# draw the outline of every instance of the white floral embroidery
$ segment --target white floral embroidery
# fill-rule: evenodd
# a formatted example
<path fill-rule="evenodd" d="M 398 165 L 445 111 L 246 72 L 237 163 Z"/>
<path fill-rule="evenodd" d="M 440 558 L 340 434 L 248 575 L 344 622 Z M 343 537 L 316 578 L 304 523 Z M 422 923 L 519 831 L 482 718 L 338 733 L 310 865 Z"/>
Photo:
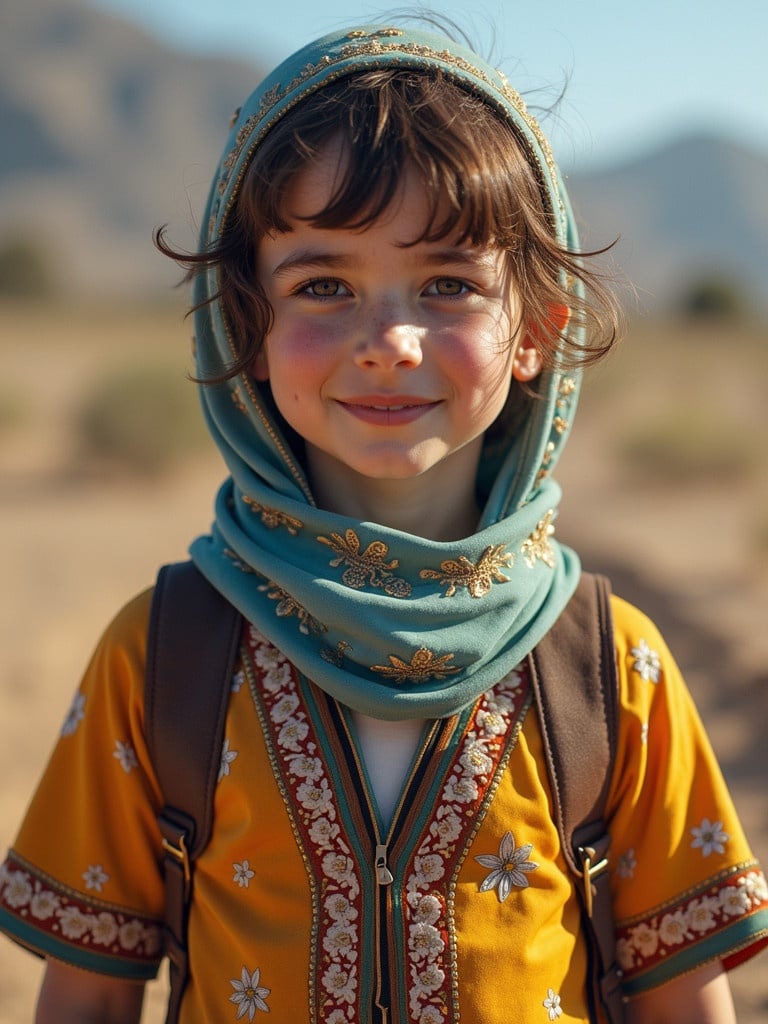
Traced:
<path fill-rule="evenodd" d="M 244 684 L 246 678 L 243 670 L 239 669 L 233 676 L 231 686 L 231 693 L 239 693 L 239 692 Z"/>
<path fill-rule="evenodd" d="M 332 962 L 322 976 L 323 987 L 337 1000 L 351 1005 L 354 1001 L 355 995 L 355 976 L 350 969 L 345 969 L 339 962 Z"/>
<path fill-rule="evenodd" d="M 560 996 L 555 993 L 553 989 L 548 988 L 547 993 L 547 997 L 542 1004 L 547 1011 L 549 1021 L 553 1021 L 557 1019 L 562 1015 L 561 1000 Z"/>
<path fill-rule="evenodd" d="M 81 939 L 89 930 L 89 917 L 78 908 L 74 906 L 68 906 L 63 910 L 59 916 L 62 934 L 69 939 Z"/>
<path fill-rule="evenodd" d="M 255 872 L 250 867 L 249 860 L 245 859 L 240 863 L 233 863 L 234 874 L 233 881 L 237 883 L 239 887 L 248 888 L 250 881 L 254 876 Z"/>
<path fill-rule="evenodd" d="M 356 929 L 344 922 L 337 922 L 327 930 L 323 939 L 323 945 L 327 952 L 335 957 L 341 957 L 350 961 L 356 961 L 358 953 L 356 943 L 357 934 Z"/>
<path fill-rule="evenodd" d="M 409 1019 L 420 1024 L 445 1024 L 449 1011 L 450 987 L 448 966 L 450 951 L 443 937 L 447 929 L 447 910 L 445 899 L 434 884 L 443 879 L 455 850 L 455 845 L 465 830 L 462 818 L 470 813 L 471 804 L 480 798 L 479 782 L 486 786 L 490 781 L 507 734 L 519 705 L 525 679 L 516 668 L 482 697 L 474 717 L 474 727 L 466 732 L 461 751 L 439 797 L 438 808 L 413 861 L 413 870 L 407 879 L 405 908 L 408 924 L 409 976 Z"/>
<path fill-rule="evenodd" d="M 273 705 L 270 711 L 270 716 L 275 723 L 282 723 L 290 718 L 299 705 L 299 697 L 294 693 L 290 693 L 285 695 Z"/>
<path fill-rule="evenodd" d="M 720 854 L 724 853 L 724 845 L 731 837 L 723 830 L 721 821 L 711 822 L 708 818 L 704 818 L 700 826 L 691 828 L 691 834 L 695 837 L 691 843 L 692 848 L 701 848 L 702 856 L 707 858 L 714 852 Z"/>
<path fill-rule="evenodd" d="M 7 883 L 3 893 L 4 900 L 9 907 L 16 909 L 28 906 L 33 896 L 33 889 L 31 880 L 28 874 L 20 872 L 14 872 Z"/>
<path fill-rule="evenodd" d="M 329 848 L 340 833 L 340 828 L 338 824 L 329 820 L 328 818 L 325 817 L 314 820 L 309 830 L 309 835 L 312 841 L 319 847 Z"/>
<path fill-rule="evenodd" d="M 61 729 L 61 736 L 68 736 L 74 734 L 78 727 L 79 723 L 83 720 L 85 713 L 86 696 L 81 693 L 76 694 L 68 711 Z"/>
<path fill-rule="evenodd" d="M 292 775 L 314 781 L 320 778 L 323 774 L 323 766 L 321 760 L 317 757 L 311 757 L 304 754 L 300 754 L 295 757 L 291 758 L 289 762 L 289 769 Z"/>
<path fill-rule="evenodd" d="M 47 920 L 51 918 L 60 907 L 60 898 L 50 890 L 42 890 L 33 895 L 30 902 L 30 911 L 33 917 L 39 920 Z"/>
<path fill-rule="evenodd" d="M 91 922 L 90 930 L 93 940 L 96 944 L 107 946 L 114 942 L 119 933 L 118 925 L 113 914 L 106 912 L 100 912 Z"/>
<path fill-rule="evenodd" d="M 338 922 L 347 922 L 354 921 L 358 916 L 358 911 L 341 892 L 334 893 L 326 900 L 324 905 L 331 919 Z"/>
<path fill-rule="evenodd" d="M 643 923 L 631 929 L 630 934 L 631 941 L 637 950 L 646 958 L 653 956 L 658 947 L 659 937 L 658 931 L 654 928 L 650 927 L 647 923 Z"/>
<path fill-rule="evenodd" d="M 106 873 L 101 865 L 90 865 L 82 875 L 88 890 L 92 889 L 100 893 L 103 887 L 109 880 L 110 876 Z"/>
<path fill-rule="evenodd" d="M 720 908 L 725 915 L 729 917 L 741 916 L 747 913 L 751 910 L 752 902 L 749 896 L 743 888 L 733 886 L 729 886 L 719 893 Z"/>
<path fill-rule="evenodd" d="M 86 944 L 116 947 L 125 953 L 137 951 L 151 957 L 160 951 L 159 928 L 146 926 L 136 918 L 126 921 L 120 914 L 100 909 L 92 911 L 84 909 L 69 901 L 71 896 L 65 899 L 57 892 L 46 886 L 41 880 L 32 878 L 28 872 L 14 868 L 7 863 L 3 871 L 3 885 L 0 896 L 6 907 L 19 912 L 24 917 L 27 913 L 39 922 L 52 922 L 44 927 L 57 931 L 67 940 L 75 942 L 81 940 Z M 100 865 L 90 866 L 84 877 L 88 888 L 100 889 L 107 877 Z"/>
<path fill-rule="evenodd" d="M 667 946 L 678 945 L 682 944 L 686 940 L 692 938 L 691 932 L 689 930 L 689 922 L 687 913 L 680 910 L 669 913 L 662 916 L 659 928 L 659 934 L 661 939 Z"/>
<path fill-rule="evenodd" d="M 715 897 L 706 896 L 692 901 L 688 908 L 688 923 L 693 930 L 700 933 L 704 933 L 714 928 L 716 923 L 715 914 L 720 908 L 720 901 Z"/>
<path fill-rule="evenodd" d="M 532 844 L 527 844 L 515 850 L 515 841 L 511 831 L 507 831 L 500 842 L 498 855 L 476 855 L 475 860 L 483 866 L 493 869 L 480 885 L 480 892 L 486 892 L 492 889 L 496 890 L 499 902 L 505 902 L 513 887 L 524 888 L 530 886 L 526 874 L 537 869 L 538 863 L 529 861 L 528 858 L 533 849 Z"/>
<path fill-rule="evenodd" d="M 218 775 L 219 782 L 226 776 L 230 775 L 230 766 L 238 756 L 239 751 L 229 749 L 229 740 L 225 738 L 221 753 L 220 765 Z"/>
<path fill-rule="evenodd" d="M 637 863 L 634 849 L 632 847 L 620 856 L 617 863 L 617 873 L 619 877 L 626 879 L 630 879 L 634 877 L 634 873 Z"/>
<path fill-rule="evenodd" d="M 278 736 L 278 742 L 280 746 L 294 752 L 300 752 L 300 744 L 306 739 L 309 729 L 308 723 L 304 720 L 303 716 L 289 717 L 282 727 Z"/>
<path fill-rule="evenodd" d="M 639 644 L 631 649 L 631 653 L 636 660 L 633 665 L 633 669 L 639 674 L 644 681 L 649 681 L 655 684 L 659 681 L 661 665 L 661 661 L 658 652 L 650 648 L 645 639 L 640 639 Z"/>
<path fill-rule="evenodd" d="M 765 876 L 759 872 L 752 871 L 748 873 L 743 877 L 739 879 L 739 885 L 747 895 L 753 904 L 756 906 L 763 902 L 768 901 L 768 887 Z"/>
<path fill-rule="evenodd" d="M 753 907 L 764 906 L 768 891 L 763 875 L 756 871 L 744 873 L 727 881 L 718 888 L 694 897 L 659 915 L 633 926 L 629 926 L 617 937 L 617 950 L 620 964 L 625 971 L 645 969 L 647 960 L 662 958 L 686 942 L 698 942 L 730 924 L 734 919 L 751 912 Z"/>
<path fill-rule="evenodd" d="M 256 630 L 251 629 L 253 662 L 261 671 L 259 682 L 269 720 L 275 731 L 276 748 L 298 804 L 301 824 L 320 859 L 324 927 L 321 931 L 322 959 L 320 982 L 326 994 L 322 996 L 323 1020 L 330 1024 L 349 1024 L 359 985 L 358 962 L 360 945 L 358 909 L 353 902 L 360 898 L 360 885 L 354 861 L 343 840 L 332 787 L 312 736 L 306 714 L 302 711 L 294 673 L 288 660 Z"/>
<path fill-rule="evenodd" d="M 349 1020 L 344 1011 L 338 1009 L 331 1012 L 329 1016 L 325 1017 L 325 1024 L 349 1024 Z"/>
<path fill-rule="evenodd" d="M 247 1013 L 249 1021 L 253 1021 L 256 1011 L 269 1012 L 269 1008 L 265 1001 L 271 990 L 259 985 L 260 977 L 260 968 L 256 968 L 252 973 L 243 965 L 240 979 L 231 979 L 230 983 L 235 990 L 233 994 L 229 996 L 229 1000 L 238 1006 L 236 1019 L 240 1019 Z"/>
<path fill-rule="evenodd" d="M 119 928 L 118 934 L 120 942 L 123 948 L 129 951 L 134 950 L 140 943 L 144 937 L 145 933 L 144 927 L 139 920 L 135 919 L 124 923 Z"/>
<path fill-rule="evenodd" d="M 616 945 L 617 960 L 621 968 L 626 971 L 634 966 L 635 960 L 632 944 L 627 939 L 622 938 L 617 940 Z"/>
<path fill-rule="evenodd" d="M 113 757 L 118 760 L 121 766 L 126 774 L 130 773 L 134 768 L 138 767 L 138 762 L 136 754 L 133 748 L 128 744 L 117 740 L 115 746 L 117 747 L 113 753 Z"/>

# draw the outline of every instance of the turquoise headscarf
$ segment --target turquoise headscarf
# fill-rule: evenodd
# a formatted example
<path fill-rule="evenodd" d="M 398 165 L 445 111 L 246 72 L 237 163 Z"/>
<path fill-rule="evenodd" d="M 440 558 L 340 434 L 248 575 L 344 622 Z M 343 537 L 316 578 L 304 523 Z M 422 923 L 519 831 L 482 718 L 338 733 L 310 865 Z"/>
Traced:
<path fill-rule="evenodd" d="M 444 717 L 466 707 L 516 665 L 552 626 L 574 591 L 580 572 L 577 556 L 554 539 L 554 522 L 561 491 L 550 475 L 570 429 L 579 389 L 578 373 L 545 372 L 525 424 L 498 454 L 483 453 L 482 470 L 493 477 L 476 534 L 457 542 L 440 543 L 318 509 L 304 471 L 286 439 L 284 425 L 257 383 L 244 373 L 222 385 L 202 385 L 202 401 L 209 427 L 231 473 L 219 491 L 211 534 L 197 539 L 189 550 L 199 569 L 300 671 L 333 697 L 365 714 L 388 719 Z M 203 247 L 219 239 L 253 154 L 269 130 L 305 98 L 342 77 L 377 68 L 435 69 L 485 102 L 512 126 L 540 182 L 557 239 L 574 251 L 578 243 L 566 193 L 545 136 L 505 77 L 468 49 L 439 34 L 392 27 L 370 26 L 333 34 L 309 44 L 274 69 L 238 112 L 210 193 L 201 240 Z M 198 275 L 195 298 L 197 371 L 201 379 L 216 373 L 235 355 L 217 294 L 217 270 Z"/>

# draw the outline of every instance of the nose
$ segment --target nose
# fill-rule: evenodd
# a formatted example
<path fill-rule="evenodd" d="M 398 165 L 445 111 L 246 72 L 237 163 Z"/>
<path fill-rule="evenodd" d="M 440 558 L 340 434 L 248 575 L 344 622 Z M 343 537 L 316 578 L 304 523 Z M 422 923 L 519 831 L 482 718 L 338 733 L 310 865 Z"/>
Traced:
<path fill-rule="evenodd" d="M 390 370 L 398 367 L 405 368 L 419 366 L 422 361 L 422 345 L 423 329 L 413 322 L 413 317 L 409 317 L 405 311 L 393 305 L 380 308 L 369 315 L 361 325 L 360 338 L 355 351 L 355 360 L 360 367 Z"/>

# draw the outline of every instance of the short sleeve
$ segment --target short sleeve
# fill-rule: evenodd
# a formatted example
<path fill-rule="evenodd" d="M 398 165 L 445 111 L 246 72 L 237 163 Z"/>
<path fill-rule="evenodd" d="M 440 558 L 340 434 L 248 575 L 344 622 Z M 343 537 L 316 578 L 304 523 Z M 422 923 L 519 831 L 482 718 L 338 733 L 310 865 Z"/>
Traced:
<path fill-rule="evenodd" d="M 621 700 L 618 752 L 609 800 L 609 827 L 612 839 L 612 884 L 619 964 L 624 974 L 624 992 L 631 997 L 717 959 L 728 969 L 751 956 L 768 943 L 768 893 L 765 878 L 751 852 L 705 731 L 679 670 L 654 624 L 625 602 L 612 599 Z"/>
<path fill-rule="evenodd" d="M 143 687 L 146 638 L 151 592 L 146 592 L 127 605 L 109 626 L 97 648 L 63 723 L 59 738 L 17 838 L 0 870 L 0 928 L 35 953 L 56 958 L 72 965 L 127 979 L 149 979 L 156 974 L 161 956 L 160 926 L 164 901 L 160 859 L 160 838 L 156 823 L 159 794 L 143 738 Z"/>

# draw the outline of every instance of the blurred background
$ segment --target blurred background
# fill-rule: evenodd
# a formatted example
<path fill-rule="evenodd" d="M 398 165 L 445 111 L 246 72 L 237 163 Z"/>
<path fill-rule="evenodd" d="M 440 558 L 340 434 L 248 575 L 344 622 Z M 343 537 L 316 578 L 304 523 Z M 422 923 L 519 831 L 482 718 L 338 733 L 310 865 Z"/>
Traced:
<path fill-rule="evenodd" d="M 207 529 L 222 467 L 201 423 L 194 386 L 187 382 L 191 330 L 177 269 L 153 250 L 151 229 L 166 222 L 173 243 L 190 247 L 231 114 L 265 71 L 304 42 L 340 26 L 390 18 L 391 9 L 346 1 L 319 5 L 229 0 L 206 6 L 171 0 L 2 0 L 0 15 L 0 556 L 3 586 L 0 601 L 0 847 L 10 842 L 97 636 L 119 605 L 152 580 L 160 563 L 184 556 L 189 540 Z M 650 1 L 631 9 L 607 0 L 552 0 L 544 5 L 466 3 L 439 5 L 508 76 L 538 112 L 567 176 L 586 245 L 598 247 L 619 239 L 607 261 L 627 307 L 628 336 L 614 358 L 591 375 L 558 477 L 566 491 L 557 533 L 580 551 L 586 567 L 610 573 L 615 589 L 657 619 L 686 673 L 758 855 L 768 864 L 765 727 L 768 716 L 768 465 L 766 419 L 768 380 L 768 9 L 762 0 L 691 4 Z M 40 973 L 36 961 L 0 938 L 0 1024 L 28 1022 Z M 735 971 L 733 981 L 741 1024 L 768 1019 L 765 962 Z M 163 982 L 151 991 L 145 1021 L 160 1021 Z"/>

